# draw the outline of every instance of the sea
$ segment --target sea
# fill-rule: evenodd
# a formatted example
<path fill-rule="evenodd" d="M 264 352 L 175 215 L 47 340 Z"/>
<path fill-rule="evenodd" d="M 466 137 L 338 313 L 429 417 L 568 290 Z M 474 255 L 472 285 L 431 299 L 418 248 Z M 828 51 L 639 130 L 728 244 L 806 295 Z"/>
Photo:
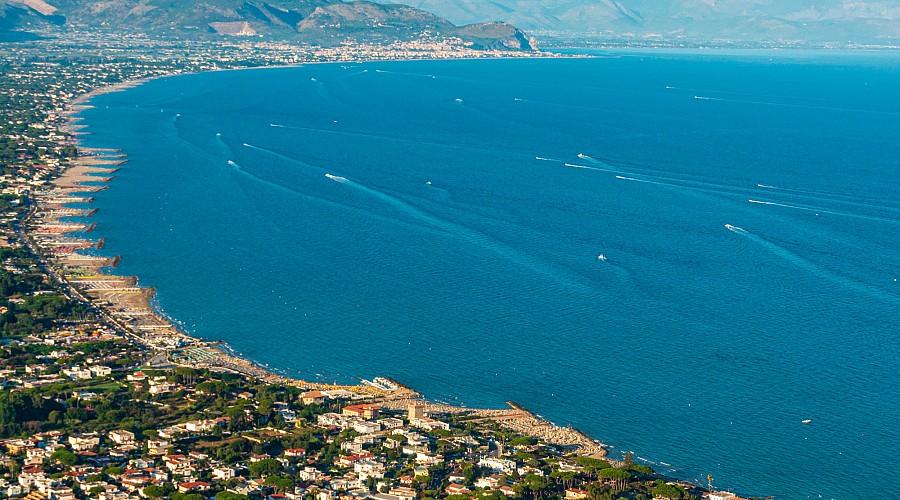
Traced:
<path fill-rule="evenodd" d="M 674 477 L 743 494 L 792 499 L 874 497 L 890 489 L 900 461 L 900 55 L 895 53 L 771 51 L 726 52 L 595 51 L 595 58 L 515 59 L 341 63 L 195 74 L 153 80 L 130 90 L 94 97 L 84 117 L 86 146 L 121 148 L 130 160 L 92 204 L 105 255 L 122 255 L 118 274 L 137 275 L 142 285 L 155 287 L 159 307 L 192 335 L 225 342 L 243 356 L 289 376 L 330 382 L 389 376 L 437 401 L 472 407 L 502 407 L 511 400 L 559 425 L 571 425 L 608 444 L 613 458 L 631 450 L 638 461 Z"/>

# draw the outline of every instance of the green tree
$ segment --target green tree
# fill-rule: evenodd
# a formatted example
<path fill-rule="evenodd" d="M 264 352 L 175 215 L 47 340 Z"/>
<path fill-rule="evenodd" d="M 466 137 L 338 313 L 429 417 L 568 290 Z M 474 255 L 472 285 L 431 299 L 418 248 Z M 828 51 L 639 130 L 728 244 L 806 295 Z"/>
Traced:
<path fill-rule="evenodd" d="M 467 463 L 463 466 L 461 471 L 463 475 L 465 484 L 471 486 L 476 478 L 476 470 L 474 464 Z"/>
<path fill-rule="evenodd" d="M 250 473 L 253 477 L 258 477 L 269 476 L 281 472 L 282 466 L 278 460 L 271 458 L 267 458 L 251 464 L 249 467 Z"/>
<path fill-rule="evenodd" d="M 549 484 L 547 478 L 533 473 L 529 473 L 522 479 L 521 484 L 523 488 L 531 493 L 535 499 L 542 498 L 545 494 Z"/>
<path fill-rule="evenodd" d="M 248 497 L 245 495 L 238 494 L 228 491 L 223 491 L 216 494 L 215 497 L 216 500 L 248 500 Z"/>
<path fill-rule="evenodd" d="M 578 457 L 576 460 L 576 465 L 581 466 L 588 477 L 596 477 L 598 471 L 603 469 L 610 468 L 611 464 L 605 460 L 588 457 Z"/>
<path fill-rule="evenodd" d="M 667 499 L 676 500 L 684 498 L 688 494 L 685 490 L 679 486 L 662 483 L 654 487 L 651 492 L 656 497 L 662 497 Z"/>
<path fill-rule="evenodd" d="M 63 464 L 68 466 L 72 466 L 76 464 L 78 460 L 78 456 L 74 453 L 64 448 L 59 448 L 51 454 L 50 458 Z"/>
<path fill-rule="evenodd" d="M 276 488 L 276 492 L 281 493 L 288 491 L 294 487 L 294 481 L 290 477 L 284 476 L 273 476 L 268 476 L 265 482 L 266 485 L 274 486 Z"/>
<path fill-rule="evenodd" d="M 555 479 L 566 489 L 571 488 L 573 483 L 575 479 L 575 471 L 562 471 L 556 470 L 551 473 L 551 477 Z"/>
<path fill-rule="evenodd" d="M 149 498 L 155 498 L 153 499 L 161 498 L 166 495 L 166 491 L 163 487 L 156 485 L 149 485 L 142 490 L 143 495 Z"/>
<path fill-rule="evenodd" d="M 627 470 L 616 468 L 606 468 L 608 469 L 603 469 L 598 472 L 598 477 L 602 479 L 611 481 L 615 490 L 618 491 L 624 491 L 627 483 L 631 476 L 631 475 Z"/>

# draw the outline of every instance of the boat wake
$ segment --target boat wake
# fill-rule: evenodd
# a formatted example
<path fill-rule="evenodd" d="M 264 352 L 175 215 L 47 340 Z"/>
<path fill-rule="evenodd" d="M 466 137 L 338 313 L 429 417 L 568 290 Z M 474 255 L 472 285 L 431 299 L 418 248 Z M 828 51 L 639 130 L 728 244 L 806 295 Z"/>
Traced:
<path fill-rule="evenodd" d="M 374 189 L 354 181 L 345 180 L 344 184 L 360 190 L 400 210 L 407 215 L 425 224 L 446 234 L 460 237 L 470 243 L 491 251 L 514 264 L 523 267 L 565 286 L 579 289 L 589 292 L 593 291 L 591 286 L 581 282 L 582 278 L 568 270 L 543 261 L 498 241 L 479 231 L 432 214 L 397 197 L 382 191 Z"/>
<path fill-rule="evenodd" d="M 885 205 L 884 200 L 863 195 L 795 188 L 790 188 L 764 184 L 757 184 L 757 188 L 771 190 L 786 194 L 804 198 L 810 198 L 821 201 L 834 202 L 853 205 L 871 209 L 891 211 L 896 211 L 900 210 L 897 206 Z"/>
<path fill-rule="evenodd" d="M 624 180 L 629 181 L 645 183 L 649 184 L 662 185 L 670 185 L 668 184 L 646 180 L 632 177 L 628 177 L 620 175 L 616 175 L 616 179 Z"/>
<path fill-rule="evenodd" d="M 336 182 L 343 183 L 348 182 L 350 181 L 346 178 L 341 176 L 334 175 L 326 172 L 325 177 L 332 180 Z"/>
<path fill-rule="evenodd" d="M 617 174 L 624 174 L 626 173 L 618 170 L 582 165 L 569 163 L 564 163 L 564 166 L 571 168 L 590 170 L 599 171 Z"/>
<path fill-rule="evenodd" d="M 829 209 L 813 207 L 809 206 L 795 205 L 762 200 L 748 199 L 749 203 L 779 207 L 812 212 L 817 216 L 821 213 L 840 216 L 865 219 L 891 223 L 900 224 L 900 220 L 886 218 L 833 210 Z"/>
<path fill-rule="evenodd" d="M 730 224 L 725 224 L 726 229 L 748 239 L 795 266 L 805 270 L 816 276 L 853 291 L 884 301 L 900 304 L 900 298 L 868 284 L 859 282 L 851 278 L 837 274 L 806 258 L 801 256 L 786 248 L 744 229 Z"/>

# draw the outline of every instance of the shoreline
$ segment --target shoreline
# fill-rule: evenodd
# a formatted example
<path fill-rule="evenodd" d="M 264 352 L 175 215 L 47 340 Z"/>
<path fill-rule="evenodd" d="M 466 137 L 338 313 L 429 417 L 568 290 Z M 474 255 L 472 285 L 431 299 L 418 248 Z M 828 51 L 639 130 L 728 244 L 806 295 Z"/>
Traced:
<path fill-rule="evenodd" d="M 64 294 L 96 308 L 101 318 L 115 327 L 129 340 L 158 354 L 165 354 L 167 364 L 157 366 L 182 366 L 230 372 L 265 382 L 321 391 L 349 391 L 355 398 L 371 400 L 387 408 L 406 408 L 411 399 L 424 400 L 428 409 L 440 413 L 465 414 L 480 420 L 491 420 L 510 430 L 595 458 L 605 458 L 609 452 L 603 443 L 574 428 L 559 426 L 535 415 L 515 403 L 507 402 L 508 408 L 467 408 L 428 401 L 422 394 L 393 380 L 386 386 L 363 381 L 357 385 L 331 384 L 287 377 L 268 367 L 240 355 L 224 341 L 208 341 L 186 333 L 177 320 L 167 315 L 155 299 L 155 289 L 140 285 L 138 276 L 121 276 L 108 273 L 119 264 L 120 257 L 103 257 L 82 252 L 102 249 L 103 239 L 93 241 L 87 237 L 97 224 L 67 221 L 74 216 L 88 218 L 98 210 L 89 207 L 95 193 L 106 189 L 121 166 L 127 163 L 127 156 L 114 148 L 85 147 L 79 137 L 89 134 L 79 115 L 83 110 L 92 108 L 90 101 L 96 96 L 130 89 L 152 80 L 194 73 L 175 71 L 169 73 L 131 80 L 92 90 L 63 104 L 59 115 L 64 118 L 63 130 L 69 137 L 67 143 L 78 148 L 78 157 L 51 182 L 52 187 L 33 194 L 35 209 L 23 219 L 26 243 L 60 285 Z M 227 71 L 299 67 L 309 64 L 339 64 L 373 62 L 377 61 L 312 61 L 293 64 L 214 70 Z M 445 58 L 398 59 L 390 61 L 423 60 L 449 60 Z M 88 208 L 73 208 L 70 204 L 84 204 Z M 456 58 L 464 61 L 484 58 Z"/>

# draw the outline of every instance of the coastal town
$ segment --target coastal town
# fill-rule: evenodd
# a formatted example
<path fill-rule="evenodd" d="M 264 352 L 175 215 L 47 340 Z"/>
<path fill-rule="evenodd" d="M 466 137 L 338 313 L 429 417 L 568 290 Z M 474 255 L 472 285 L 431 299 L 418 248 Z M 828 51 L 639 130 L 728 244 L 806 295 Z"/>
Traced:
<path fill-rule="evenodd" d="M 303 63 L 389 59 L 536 56 L 541 54 L 473 50 L 455 40 L 428 40 L 375 46 L 353 45 L 321 49 L 246 40 L 215 44 L 162 42 L 138 36 L 94 37 L 84 34 L 63 41 L 32 41 L 3 46 L 0 99 L 0 231 L 0 292 L 0 496 L 33 500 L 116 499 L 227 500 L 442 499 L 446 500 L 668 498 L 740 499 L 736 494 L 715 490 L 711 476 L 703 485 L 668 478 L 635 461 L 630 453 L 612 460 L 602 444 L 572 428 L 553 425 L 511 402 L 508 409 L 470 409 L 430 403 L 409 387 L 385 378 L 344 386 L 284 377 L 231 354 L 223 346 L 189 337 L 152 306 L 153 290 L 139 286 L 137 277 L 111 274 L 119 259 L 102 255 L 103 239 L 92 239 L 92 194 L 105 189 L 128 160 L 122 150 L 79 148 L 77 114 L 95 93 L 119 90 L 151 78 L 190 72 Z"/>

